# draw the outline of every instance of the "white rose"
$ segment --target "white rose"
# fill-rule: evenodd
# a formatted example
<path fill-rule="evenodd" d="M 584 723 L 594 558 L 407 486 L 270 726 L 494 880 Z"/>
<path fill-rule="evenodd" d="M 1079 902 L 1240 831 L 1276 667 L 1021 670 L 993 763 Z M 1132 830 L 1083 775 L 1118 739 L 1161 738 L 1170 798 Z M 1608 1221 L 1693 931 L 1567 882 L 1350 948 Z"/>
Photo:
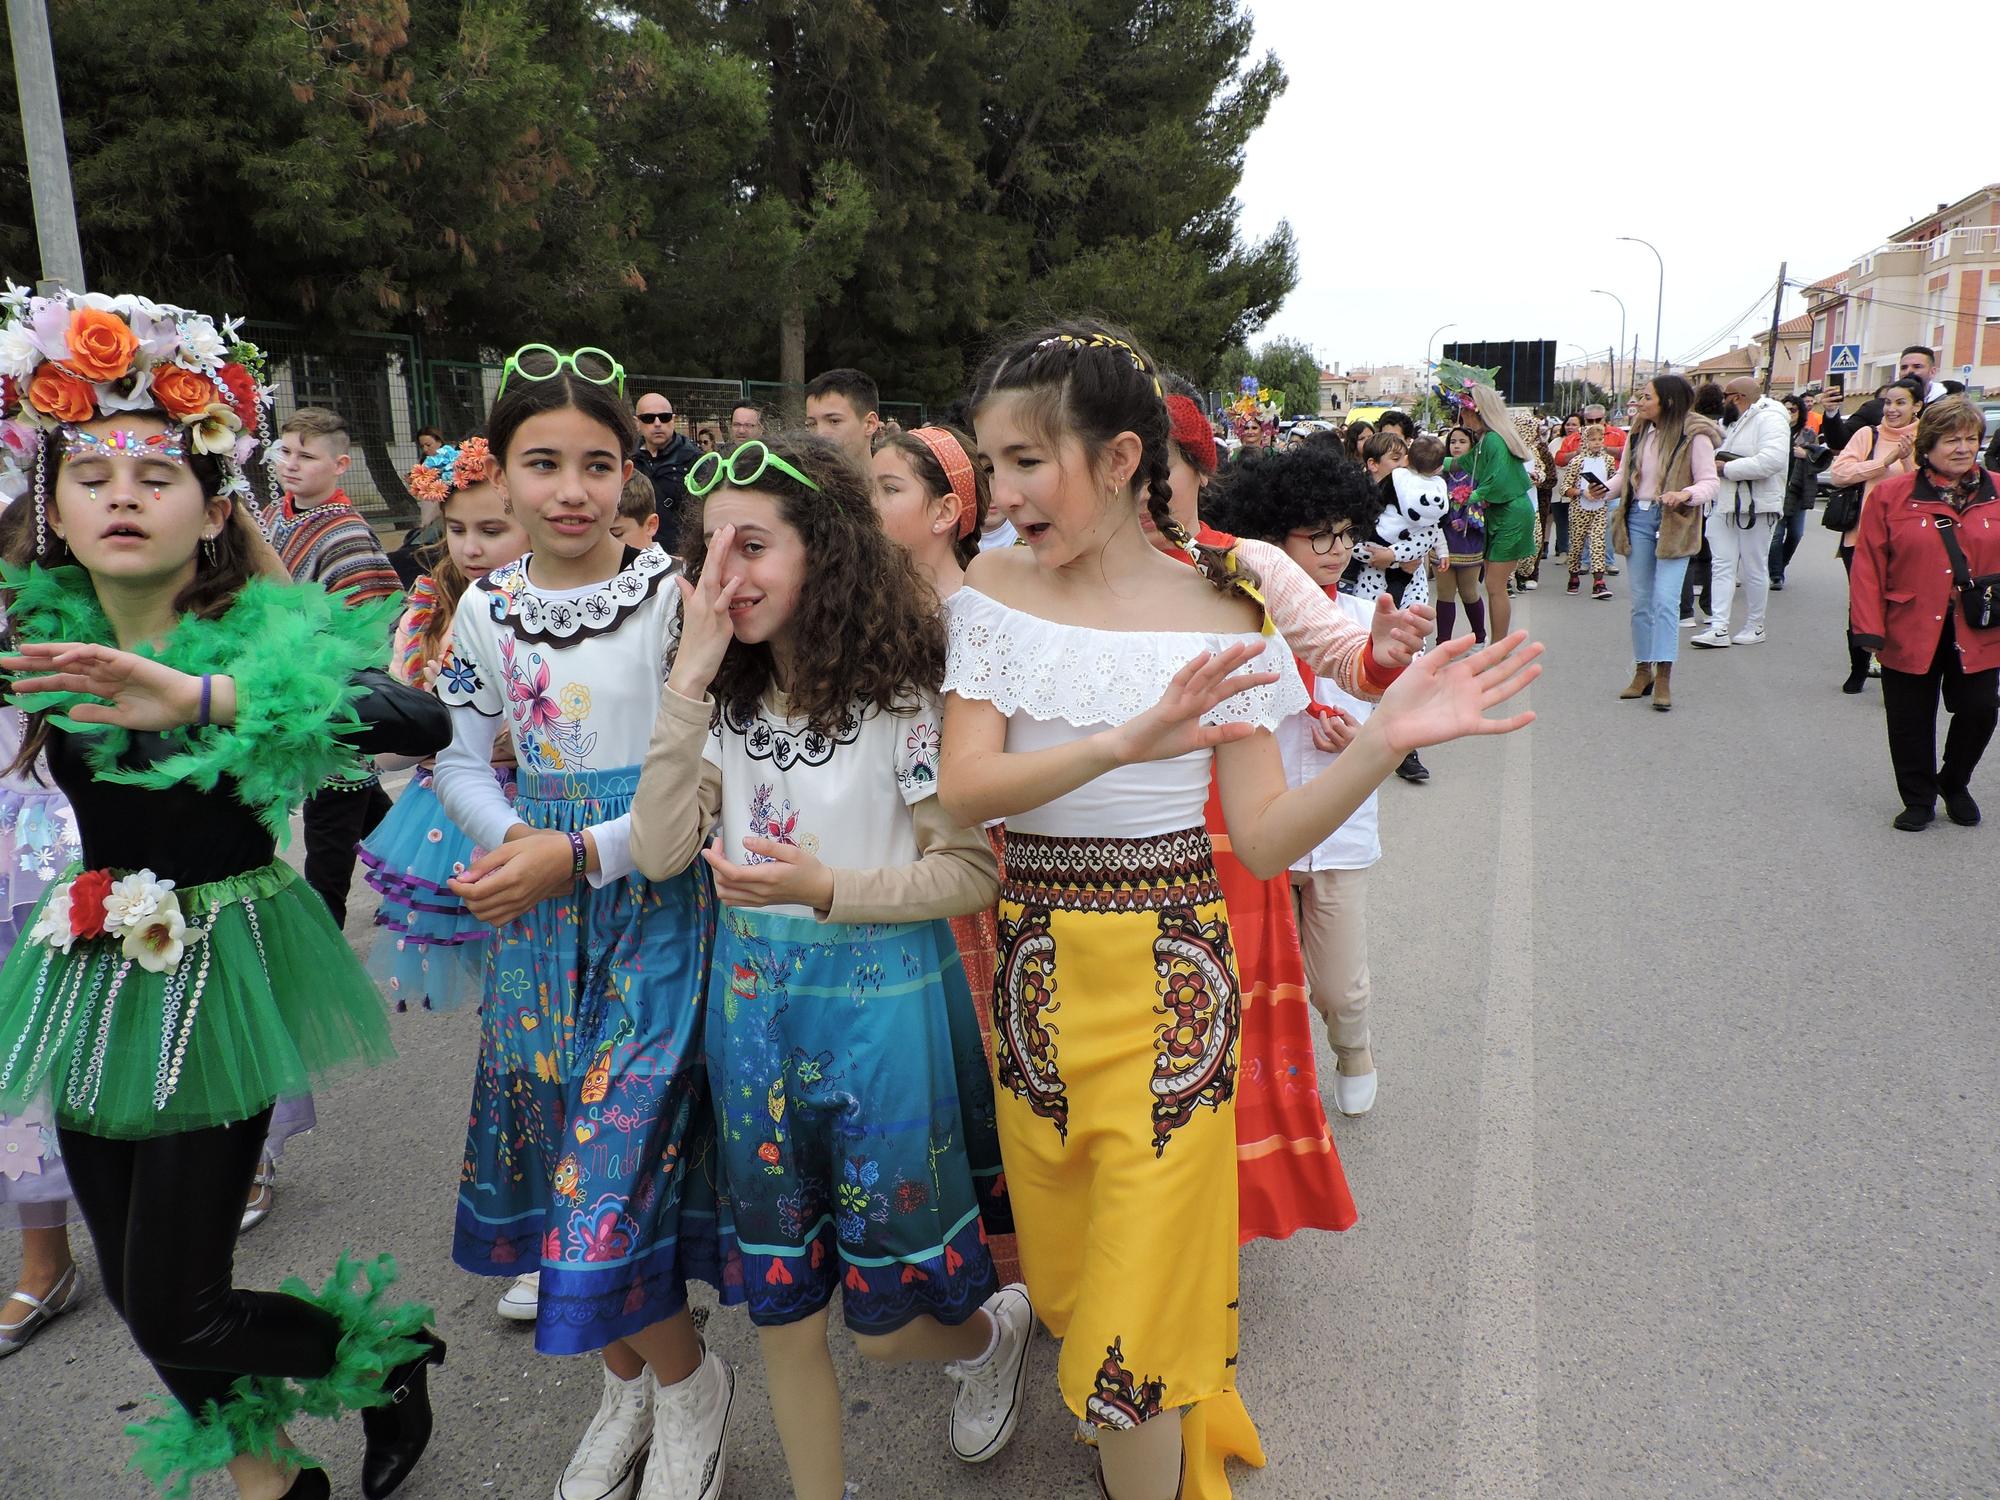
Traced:
<path fill-rule="evenodd" d="M 29 941 L 52 946 L 67 955 L 76 940 L 70 924 L 71 883 L 65 882 L 52 891 L 29 935 Z"/>
<path fill-rule="evenodd" d="M 0 330 L 0 375 L 23 380 L 31 373 L 41 356 L 24 327 L 13 325 Z"/>
<path fill-rule="evenodd" d="M 180 963 L 187 943 L 188 931 L 176 900 L 168 894 L 159 910 L 126 933 L 122 947 L 125 956 L 150 972 L 169 973 Z"/>
<path fill-rule="evenodd" d="M 114 881 L 105 904 L 105 922 L 108 930 L 116 931 L 135 926 L 159 911 L 165 901 L 172 899 L 173 880 L 157 880 L 150 871 L 142 870 Z"/>
<path fill-rule="evenodd" d="M 149 410 L 156 405 L 152 392 L 152 371 L 142 370 L 133 378 L 130 390 L 120 395 L 113 384 L 101 384 L 95 387 L 100 411 L 104 415 L 125 411 Z"/>
<path fill-rule="evenodd" d="M 180 322 L 179 331 L 183 357 L 206 373 L 213 373 L 223 359 L 227 347 L 212 322 L 205 318 L 195 318 Z"/>

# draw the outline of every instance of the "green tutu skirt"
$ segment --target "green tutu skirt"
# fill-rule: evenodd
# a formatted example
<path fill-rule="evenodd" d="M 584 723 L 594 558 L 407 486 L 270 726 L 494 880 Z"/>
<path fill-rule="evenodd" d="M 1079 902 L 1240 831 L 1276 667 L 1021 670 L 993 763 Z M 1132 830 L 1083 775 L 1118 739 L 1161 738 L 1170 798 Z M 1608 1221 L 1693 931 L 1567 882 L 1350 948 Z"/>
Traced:
<path fill-rule="evenodd" d="M 155 972 L 128 958 L 116 938 L 79 939 L 68 953 L 31 937 L 43 907 L 77 873 L 74 869 L 45 893 L 0 972 L 0 1113 L 22 1110 L 46 1087 L 60 1124 L 95 1136 L 136 1139 L 201 1129 L 251 1118 L 285 1094 L 302 1094 L 332 1072 L 387 1060 L 393 1053 L 383 1000 L 317 896 L 283 863 L 273 863 L 229 879 L 175 891 L 188 926 L 202 931 L 166 972 Z"/>

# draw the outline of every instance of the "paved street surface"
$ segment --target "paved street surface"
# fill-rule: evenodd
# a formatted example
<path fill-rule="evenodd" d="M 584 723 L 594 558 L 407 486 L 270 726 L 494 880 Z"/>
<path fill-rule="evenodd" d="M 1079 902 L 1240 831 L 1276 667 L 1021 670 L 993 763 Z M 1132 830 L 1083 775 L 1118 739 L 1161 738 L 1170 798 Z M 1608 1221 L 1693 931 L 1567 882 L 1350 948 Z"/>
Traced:
<path fill-rule="evenodd" d="M 1670 716 L 1614 697 L 1628 670 L 1628 608 L 1544 587 L 1517 611 L 1550 648 L 1530 733 L 1431 753 L 1432 783 L 1385 787 L 1372 945 L 1380 1103 L 1335 1133 L 1363 1218 L 1350 1234 L 1254 1246 L 1243 1255 L 1243 1387 L 1271 1461 L 1236 1484 L 1244 1500 L 1344 1497 L 1988 1497 L 2000 1489 L 1995 1090 L 2000 1034 L 1993 891 L 2000 872 L 2000 775 L 1991 759 L 1976 784 L 1994 823 L 1897 834 L 1878 689 L 1843 698 L 1842 575 L 1815 525 L 1761 647 L 1684 653 Z M 476 1039 L 475 1016 L 397 1016 L 398 1062 L 319 1097 L 319 1129 L 287 1150 L 275 1217 L 243 1242 L 238 1280 L 253 1287 L 324 1271 L 342 1245 L 396 1253 L 410 1294 L 435 1301 L 452 1355 L 435 1381 L 439 1434 L 404 1496 L 544 1500 L 597 1398 L 595 1361 L 538 1358 L 529 1332 L 492 1316 L 499 1287 L 451 1268 L 448 1237 Z M 155 1382 L 96 1289 L 87 1240 L 77 1237 L 93 1298 L 0 1371 L 0 1497 L 141 1497 L 119 1427 Z M 1009 1451 L 984 1470 L 957 1466 L 943 1446 L 949 1387 L 933 1370 L 865 1370 L 841 1335 L 851 1471 L 865 1500 L 1092 1495 L 1089 1464 L 1053 1389 L 1053 1345 L 1037 1344 L 1027 1419 Z M 787 1493 L 751 1334 L 739 1316 L 719 1313 L 709 1331 L 742 1376 L 727 1493 L 736 1500 L 778 1500 Z M 359 1426 L 303 1428 L 344 1496 L 358 1493 Z"/>

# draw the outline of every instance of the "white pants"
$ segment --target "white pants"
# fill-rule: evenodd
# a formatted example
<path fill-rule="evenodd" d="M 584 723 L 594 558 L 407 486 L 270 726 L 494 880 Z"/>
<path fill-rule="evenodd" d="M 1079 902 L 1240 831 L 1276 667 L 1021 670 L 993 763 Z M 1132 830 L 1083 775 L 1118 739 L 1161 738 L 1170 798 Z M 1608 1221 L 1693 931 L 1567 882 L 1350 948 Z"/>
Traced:
<path fill-rule="evenodd" d="M 1754 524 L 1746 530 L 1728 510 L 1717 510 L 1706 519 L 1706 534 L 1712 556 L 1709 608 L 1716 628 L 1727 630 L 1736 585 L 1740 575 L 1746 598 L 1745 629 L 1761 629 L 1765 625 L 1769 588 L 1769 554 L 1778 516 L 1766 513 L 1756 514 Z"/>

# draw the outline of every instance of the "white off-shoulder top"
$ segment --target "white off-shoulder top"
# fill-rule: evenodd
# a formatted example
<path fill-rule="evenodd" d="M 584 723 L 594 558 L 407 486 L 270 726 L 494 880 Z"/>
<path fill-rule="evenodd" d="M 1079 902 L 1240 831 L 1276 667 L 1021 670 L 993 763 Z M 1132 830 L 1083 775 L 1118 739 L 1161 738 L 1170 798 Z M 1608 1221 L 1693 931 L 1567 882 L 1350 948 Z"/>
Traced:
<path fill-rule="evenodd" d="M 1290 650 L 1278 633 L 1145 632 L 1106 630 L 1062 624 L 1012 608 L 971 587 L 962 587 L 945 602 L 950 646 L 943 690 L 967 699 L 991 702 L 1007 719 L 1006 750 L 1025 753 L 1067 743 L 1130 720 L 1156 703 L 1179 671 L 1195 656 L 1241 643 L 1261 644 L 1264 652 L 1239 670 L 1277 672 L 1277 681 L 1231 696 L 1203 716 L 1208 724 L 1248 722 L 1268 731 L 1307 705 L 1305 690 Z M 1006 820 L 1009 831 L 1065 837 L 1151 837 L 1202 825 L 1213 752 L 1202 750 L 1168 761 L 1118 767 L 1076 790 Z"/>

